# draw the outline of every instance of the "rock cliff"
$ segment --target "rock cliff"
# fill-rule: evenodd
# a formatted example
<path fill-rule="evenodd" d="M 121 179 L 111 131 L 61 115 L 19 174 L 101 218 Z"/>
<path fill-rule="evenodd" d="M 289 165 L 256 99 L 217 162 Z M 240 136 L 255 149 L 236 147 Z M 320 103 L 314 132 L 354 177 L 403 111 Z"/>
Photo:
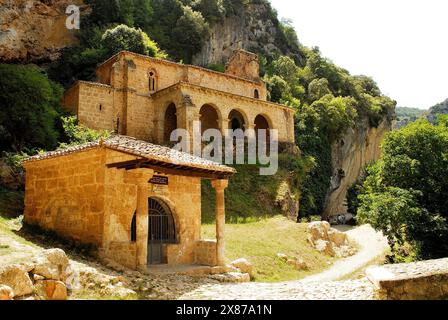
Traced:
<path fill-rule="evenodd" d="M 83 0 L 0 0 L 0 62 L 34 62 L 51 61 L 58 58 L 60 50 L 75 43 L 76 43 L 75 30 L 70 30 L 66 28 L 65 24 L 67 17 L 65 12 L 68 5 L 74 4 L 79 5 L 83 4 Z"/>
<path fill-rule="evenodd" d="M 342 139 L 332 145 L 332 160 L 333 174 L 331 178 L 331 185 L 327 194 L 324 215 L 326 217 L 347 213 L 347 207 L 346 198 L 347 190 L 359 177 L 364 167 L 378 160 L 380 153 L 380 145 L 386 133 L 392 129 L 392 123 L 385 119 L 376 129 L 369 126 L 368 119 L 363 119 L 356 124 L 355 128 L 349 129 Z"/>
<path fill-rule="evenodd" d="M 193 64 L 204 66 L 211 64 L 225 64 L 236 49 L 242 49 L 254 52 L 261 52 L 267 56 L 272 56 L 276 54 L 280 54 L 294 56 L 299 62 L 302 58 L 296 49 L 290 48 L 284 38 L 279 26 L 279 21 L 268 4 L 264 3 L 250 3 L 245 7 L 245 11 L 236 16 L 225 17 L 224 22 L 211 26 L 210 35 L 208 39 L 200 52 L 193 57 Z"/>

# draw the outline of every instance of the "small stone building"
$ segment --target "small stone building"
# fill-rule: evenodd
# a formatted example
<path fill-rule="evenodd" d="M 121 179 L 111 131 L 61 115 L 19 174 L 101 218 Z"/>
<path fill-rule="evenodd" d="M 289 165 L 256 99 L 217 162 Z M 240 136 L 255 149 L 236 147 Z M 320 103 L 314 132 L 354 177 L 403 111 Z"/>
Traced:
<path fill-rule="evenodd" d="M 237 50 L 226 65 L 226 73 L 218 72 L 195 66 L 181 64 L 128 52 L 120 52 L 99 66 L 96 71 L 97 82 L 79 81 L 65 93 L 63 104 L 66 109 L 78 117 L 79 122 L 93 129 L 109 130 L 119 134 L 135 137 L 142 140 L 162 145 L 169 142 L 171 132 L 177 128 L 187 129 L 192 137 L 194 121 L 199 121 L 203 132 L 209 128 L 218 129 L 225 136 L 228 129 L 278 130 L 278 140 L 281 144 L 292 145 L 294 141 L 294 108 L 267 101 L 267 92 L 266 85 L 259 77 L 259 63 L 257 55 L 243 50 Z"/>
<path fill-rule="evenodd" d="M 224 264 L 224 192 L 229 179 L 236 171 L 232 168 L 184 153 L 129 137 L 117 135 L 105 140 L 30 157 L 23 163 L 26 171 L 25 218 L 26 223 L 39 226 L 80 242 L 97 246 L 101 255 L 133 269 L 146 269 L 148 265 L 166 264 L 170 265 L 193 264 L 215 266 Z M 201 179 L 211 179 L 216 192 L 216 213 L 217 239 L 212 241 L 201 240 Z"/>

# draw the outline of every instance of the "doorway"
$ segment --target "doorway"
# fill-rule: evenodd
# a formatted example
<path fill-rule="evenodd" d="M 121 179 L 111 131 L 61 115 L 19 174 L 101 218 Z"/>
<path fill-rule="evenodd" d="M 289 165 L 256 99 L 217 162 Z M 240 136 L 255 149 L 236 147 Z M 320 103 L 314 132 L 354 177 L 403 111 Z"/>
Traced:
<path fill-rule="evenodd" d="M 167 258 L 166 245 L 176 243 L 176 232 L 174 219 L 171 211 L 168 205 L 164 202 L 158 199 L 153 198 L 149 198 L 149 208 L 148 231 L 148 265 L 167 264 Z"/>

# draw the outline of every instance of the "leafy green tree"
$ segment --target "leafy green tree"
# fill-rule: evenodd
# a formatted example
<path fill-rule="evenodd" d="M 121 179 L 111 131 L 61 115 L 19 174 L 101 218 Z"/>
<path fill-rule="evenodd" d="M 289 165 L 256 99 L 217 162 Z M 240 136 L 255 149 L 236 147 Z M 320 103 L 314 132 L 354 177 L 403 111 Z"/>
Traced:
<path fill-rule="evenodd" d="M 361 193 L 358 197 L 359 202 L 358 215 L 361 222 L 369 222 L 379 229 L 386 232 L 389 239 L 396 246 L 393 259 L 398 260 L 403 255 L 400 251 L 406 244 L 411 247 L 416 258 L 434 258 L 446 256 L 448 252 L 448 226 L 447 222 L 448 214 L 447 208 L 448 202 L 446 195 L 448 191 L 448 182 L 442 178 L 448 174 L 448 128 L 442 124 L 436 126 L 431 124 L 426 120 L 420 120 L 399 130 L 393 131 L 386 136 L 382 148 L 382 156 L 379 162 L 370 168 Z"/>
<path fill-rule="evenodd" d="M 56 147 L 59 134 L 57 127 L 57 120 L 60 110 L 60 100 L 62 96 L 62 88 L 58 85 L 50 81 L 42 70 L 33 66 L 28 66 L 0 64 L 0 102 L 0 146 L 1 150 L 10 150 L 20 152 L 25 149 L 42 148 L 51 149 Z"/>
<path fill-rule="evenodd" d="M 189 6 L 184 7 L 184 13 L 178 20 L 175 27 L 172 31 L 176 42 L 175 45 L 177 52 L 181 53 L 181 57 L 184 62 L 191 62 L 192 56 L 201 49 L 208 31 L 208 25 L 200 12 L 193 11 Z"/>
<path fill-rule="evenodd" d="M 354 126 L 354 123 L 357 116 L 357 112 L 355 108 L 355 100 L 350 97 L 335 97 L 330 94 L 323 96 L 320 100 L 314 102 L 309 108 L 316 110 L 319 115 L 319 121 L 318 126 L 323 132 L 327 133 L 332 142 L 337 139 L 349 128 Z"/>
<path fill-rule="evenodd" d="M 208 23 L 213 24 L 218 22 L 222 20 L 225 16 L 225 8 L 222 0 L 197 0 L 192 2 L 192 8 L 196 11 L 201 13 L 204 18 Z"/>
<path fill-rule="evenodd" d="M 64 148 L 70 146 L 83 144 L 89 142 L 93 142 L 98 140 L 101 138 L 105 139 L 110 138 L 111 132 L 104 130 L 94 130 L 87 127 L 79 124 L 76 116 L 69 116 L 67 117 L 62 117 L 62 123 L 64 131 L 65 137 L 66 142 L 60 144 L 59 147 Z"/>
<path fill-rule="evenodd" d="M 107 30 L 103 35 L 102 40 L 104 47 L 107 51 L 108 55 L 113 55 L 119 52 L 124 50 L 146 55 L 154 57 L 158 56 L 160 51 L 156 43 L 149 38 L 146 33 L 145 33 L 139 29 L 131 28 L 125 25 L 119 25 L 112 29 Z"/>
<path fill-rule="evenodd" d="M 321 99 L 323 97 L 328 94 L 331 94 L 331 90 L 329 88 L 329 84 L 328 80 L 324 78 L 319 78 L 321 79 L 315 79 L 311 81 L 308 87 L 308 94 L 310 99 L 314 101 Z"/>

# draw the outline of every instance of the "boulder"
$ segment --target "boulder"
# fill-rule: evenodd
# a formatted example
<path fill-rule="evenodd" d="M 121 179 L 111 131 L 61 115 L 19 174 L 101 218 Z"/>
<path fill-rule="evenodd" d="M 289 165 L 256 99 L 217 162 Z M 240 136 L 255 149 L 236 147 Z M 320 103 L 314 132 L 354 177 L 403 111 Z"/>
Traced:
<path fill-rule="evenodd" d="M 60 249 L 50 249 L 46 250 L 38 257 L 33 270 L 32 269 L 32 273 L 42 276 L 49 280 L 59 280 L 65 282 L 67 278 L 68 274 L 69 259 L 67 257 L 64 251 Z"/>
<path fill-rule="evenodd" d="M 52 280 L 41 280 L 36 283 L 36 290 L 40 298 L 46 300 L 67 300 L 67 289 L 64 283 L 60 281 Z"/>
<path fill-rule="evenodd" d="M 14 296 L 14 293 L 12 288 L 8 286 L 4 285 L 0 285 L 0 301 L 3 300 L 13 300 Z"/>
<path fill-rule="evenodd" d="M 309 224 L 308 229 L 310 233 L 311 237 L 310 241 L 312 242 L 316 241 L 320 239 L 328 241 L 329 240 L 328 235 L 328 231 L 329 231 L 331 227 L 329 223 L 325 221 L 314 221 Z"/>
<path fill-rule="evenodd" d="M 253 274 L 253 266 L 248 260 L 244 258 L 241 258 L 236 260 L 231 263 L 232 266 L 239 269 L 242 273 L 248 273 L 252 278 Z"/>
<path fill-rule="evenodd" d="M 247 273 L 237 273 L 232 272 L 228 273 L 210 276 L 210 278 L 217 280 L 221 282 L 238 283 L 246 282 L 250 282 L 250 275 Z"/>
<path fill-rule="evenodd" d="M 338 230 L 331 228 L 328 232 L 328 236 L 329 240 L 337 246 L 344 246 L 348 244 L 348 238 L 346 234 Z"/>
<path fill-rule="evenodd" d="M 324 254 L 334 257 L 336 254 L 333 247 L 332 243 L 328 241 L 322 240 L 317 240 L 314 245 L 315 247 L 315 249 Z"/>
<path fill-rule="evenodd" d="M 19 265 L 10 265 L 0 269 L 0 284 L 5 285 L 11 288 L 16 296 L 19 297 L 31 294 L 33 293 L 33 284 L 26 270 L 23 266 Z"/>

